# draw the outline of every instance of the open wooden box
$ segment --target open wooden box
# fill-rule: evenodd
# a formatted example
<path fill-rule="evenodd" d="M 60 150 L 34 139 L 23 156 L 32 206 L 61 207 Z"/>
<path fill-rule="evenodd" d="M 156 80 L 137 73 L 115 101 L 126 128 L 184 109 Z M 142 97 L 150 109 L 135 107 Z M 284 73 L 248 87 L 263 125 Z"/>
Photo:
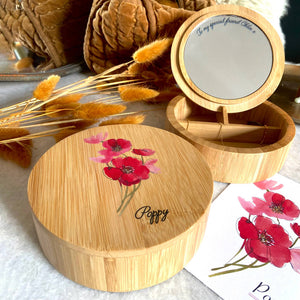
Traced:
<path fill-rule="evenodd" d="M 28 186 L 28 196 L 39 241 L 45 256 L 56 269 L 67 277 L 76 282 L 91 288 L 115 292 L 136 290 L 154 285 L 167 279 L 179 272 L 190 260 L 198 248 L 205 230 L 213 189 L 213 179 L 208 165 L 198 150 L 185 140 L 167 131 L 147 126 L 123 124 L 99 127 L 80 132 L 61 141 L 45 153 L 35 166 L 30 176 Z"/>
<path fill-rule="evenodd" d="M 295 127 L 292 119 L 280 108 L 266 101 L 276 89 L 281 79 L 284 68 L 284 52 L 282 44 L 278 35 L 271 25 L 259 14 L 246 8 L 232 5 L 218 5 L 200 11 L 187 20 L 178 31 L 173 42 L 171 57 L 173 74 L 184 95 L 180 95 L 174 98 L 167 107 L 167 115 L 168 122 L 167 129 L 180 135 L 197 147 L 207 160 L 213 174 L 213 180 L 232 183 L 245 183 L 261 181 L 273 175 L 281 169 L 295 134 Z"/>

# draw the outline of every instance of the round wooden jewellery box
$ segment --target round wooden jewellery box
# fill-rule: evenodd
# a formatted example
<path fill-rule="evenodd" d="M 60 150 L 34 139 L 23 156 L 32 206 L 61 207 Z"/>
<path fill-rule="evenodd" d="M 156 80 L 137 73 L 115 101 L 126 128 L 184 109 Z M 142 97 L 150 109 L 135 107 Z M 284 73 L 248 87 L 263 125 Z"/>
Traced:
<path fill-rule="evenodd" d="M 181 27 L 175 37 L 171 50 L 172 72 L 177 82 L 184 94 L 175 97 L 169 104 L 167 110 L 168 127 L 167 129 L 183 137 L 197 147 L 204 156 L 211 168 L 214 180 L 223 182 L 236 183 L 247 183 L 260 181 L 272 176 L 281 169 L 295 134 L 295 127 L 293 121 L 283 110 L 271 103 L 266 101 L 272 94 L 280 83 L 284 68 L 284 50 L 278 34 L 268 22 L 259 14 L 246 8 L 232 5 L 218 5 L 204 9 L 190 17 Z"/>
<path fill-rule="evenodd" d="M 193 256 L 199 245 L 205 230 L 213 189 L 213 182 L 211 172 L 201 153 L 187 141 L 172 133 L 156 128 L 139 125 L 112 125 L 82 131 L 63 140 L 54 146 L 44 154 L 35 166 L 30 176 L 28 186 L 28 198 L 32 209 L 34 222 L 41 247 L 49 262 L 60 272 L 77 283 L 96 289 L 115 292 L 136 290 L 157 284 L 169 278 L 181 270 Z"/>

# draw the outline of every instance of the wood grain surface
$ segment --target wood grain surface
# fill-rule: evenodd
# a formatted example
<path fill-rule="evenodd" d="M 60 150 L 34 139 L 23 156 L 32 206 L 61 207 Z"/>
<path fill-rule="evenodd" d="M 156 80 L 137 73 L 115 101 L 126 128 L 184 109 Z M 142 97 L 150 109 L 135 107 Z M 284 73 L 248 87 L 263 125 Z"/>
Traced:
<path fill-rule="evenodd" d="M 275 105 L 267 101 L 252 109 L 244 112 L 229 114 L 229 121 L 228 125 L 217 122 L 217 116 L 212 112 L 204 108 L 200 107 L 183 95 L 179 95 L 170 102 L 167 109 L 168 129 L 173 132 L 183 137 L 197 147 L 204 156 L 212 171 L 214 180 L 223 182 L 234 183 L 247 183 L 260 181 L 270 177 L 279 171 L 283 165 L 289 149 L 295 135 L 295 126 L 293 121 L 287 113 Z"/>
<path fill-rule="evenodd" d="M 28 196 L 41 246 L 48 260 L 63 274 L 75 281 L 92 288 L 113 291 L 127 291 L 143 288 L 165 280 L 182 269 L 191 258 L 198 247 L 204 232 L 212 194 L 213 184 L 211 172 L 206 162 L 198 150 L 185 140 L 169 132 L 151 127 L 138 125 L 114 125 L 98 128 L 94 128 L 84 131 L 65 139 L 46 152 L 33 169 L 28 184 Z M 102 148 L 101 144 L 85 144 L 84 139 L 107 131 L 109 139 L 125 139 L 131 141 L 133 148 L 144 148 L 156 150 L 154 154 L 148 158 L 156 159 L 160 172 L 156 174 L 151 174 L 147 180 L 142 180 L 140 186 L 121 216 L 116 212 L 121 200 L 120 183 L 104 175 L 103 170 L 106 164 L 93 162 L 90 158 L 95 157 Z M 145 215 L 141 218 L 135 218 L 136 211 L 145 206 L 151 207 L 151 211 L 169 210 L 164 221 L 160 215 L 157 221 L 151 224 L 149 215 Z M 138 156 L 132 153 L 127 155 Z"/>

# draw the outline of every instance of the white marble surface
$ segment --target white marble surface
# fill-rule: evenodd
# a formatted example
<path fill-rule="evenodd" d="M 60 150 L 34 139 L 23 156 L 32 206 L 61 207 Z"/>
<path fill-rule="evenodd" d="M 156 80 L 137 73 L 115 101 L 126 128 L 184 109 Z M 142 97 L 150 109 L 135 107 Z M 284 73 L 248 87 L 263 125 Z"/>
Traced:
<path fill-rule="evenodd" d="M 32 168 L 42 154 L 54 144 L 53 138 L 45 138 L 34 141 L 33 157 L 31 166 L 27 169 L 23 169 L 8 161 L 0 160 L 0 299 L 65 299 L 105 299 L 109 300 L 120 299 L 136 299 L 140 300 L 153 299 L 178 299 L 182 300 L 189 299 L 219 299 L 219 297 L 184 269 L 173 277 L 159 285 L 138 291 L 123 293 L 112 293 L 93 290 L 75 283 L 58 273 L 48 262 L 44 256 L 39 245 L 33 224 L 30 209 L 27 198 L 27 180 Z M 37 82 L 0 82 L 0 107 L 6 106 L 30 98 Z M 279 173 L 300 183 L 300 162 L 299 158 L 300 140 L 300 125 L 297 125 L 297 134 L 284 166 Z M 131 108 L 135 110 L 156 109 L 150 113 L 144 124 L 163 128 L 165 121 L 165 105 L 155 105 L 137 104 Z M 60 86 L 76 81 L 87 75 L 81 74 L 73 74 L 61 79 Z M 214 199 L 227 185 L 222 183 L 214 182 Z"/>

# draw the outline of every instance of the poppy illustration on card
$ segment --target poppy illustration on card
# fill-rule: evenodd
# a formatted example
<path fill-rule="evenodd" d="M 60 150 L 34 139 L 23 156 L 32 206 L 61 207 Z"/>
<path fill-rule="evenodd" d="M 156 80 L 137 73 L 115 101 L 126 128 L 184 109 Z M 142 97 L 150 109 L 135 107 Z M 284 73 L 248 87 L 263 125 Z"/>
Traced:
<path fill-rule="evenodd" d="M 240 204 L 248 214 L 248 218 L 244 216 L 238 219 L 237 226 L 238 233 L 242 241 L 241 247 L 229 262 L 220 267 L 211 269 L 214 273 L 209 275 L 212 277 L 242 271 L 248 269 L 255 269 L 263 267 L 269 264 L 281 269 L 285 264 L 290 264 L 294 271 L 300 274 L 300 248 L 295 248 L 300 237 L 300 225 L 294 221 L 299 217 L 300 213 L 299 207 L 292 201 L 285 198 L 286 197 L 278 192 L 283 186 L 283 184 L 279 184 L 274 180 L 265 180 L 254 184 L 256 187 L 263 190 L 262 197 L 253 197 L 249 200 L 239 196 L 238 199 Z M 287 226 L 283 227 L 281 222 L 289 222 L 290 233 L 286 230 Z"/>

